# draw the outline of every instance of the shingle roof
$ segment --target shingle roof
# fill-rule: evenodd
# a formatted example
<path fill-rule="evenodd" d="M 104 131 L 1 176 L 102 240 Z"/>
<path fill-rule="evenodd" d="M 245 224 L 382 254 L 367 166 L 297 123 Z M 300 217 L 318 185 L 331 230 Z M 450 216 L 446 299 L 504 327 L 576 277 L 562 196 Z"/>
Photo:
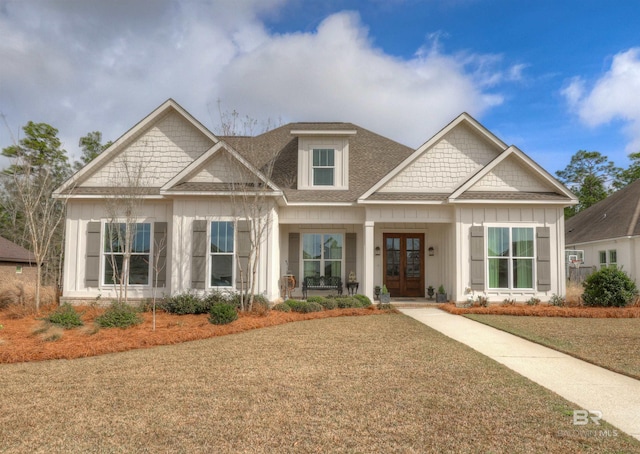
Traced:
<path fill-rule="evenodd" d="M 255 137 L 226 137 L 222 138 L 246 159 L 262 171 L 275 152 L 277 156 L 272 174 L 273 182 L 282 189 L 289 202 L 356 202 L 358 198 L 412 153 L 413 149 L 367 130 L 351 123 L 290 123 Z M 311 130 L 356 131 L 356 134 L 349 137 L 349 186 L 347 190 L 313 191 L 297 189 L 298 155 L 298 138 L 290 133 L 294 130 Z"/>
<path fill-rule="evenodd" d="M 638 221 L 640 216 L 640 179 L 614 193 L 605 199 L 572 217 L 565 222 L 565 243 L 568 245 L 619 237 L 640 235 L 640 225 Z"/>
<path fill-rule="evenodd" d="M 0 237 L 0 261 L 6 262 L 27 263 L 35 263 L 35 258 L 31 252 L 24 248 L 12 242 L 5 238 Z"/>
<path fill-rule="evenodd" d="M 456 200 L 532 200 L 567 201 L 571 200 L 567 196 L 553 192 L 527 192 L 521 191 L 517 192 L 505 191 L 479 192 L 469 191 L 460 195 Z"/>

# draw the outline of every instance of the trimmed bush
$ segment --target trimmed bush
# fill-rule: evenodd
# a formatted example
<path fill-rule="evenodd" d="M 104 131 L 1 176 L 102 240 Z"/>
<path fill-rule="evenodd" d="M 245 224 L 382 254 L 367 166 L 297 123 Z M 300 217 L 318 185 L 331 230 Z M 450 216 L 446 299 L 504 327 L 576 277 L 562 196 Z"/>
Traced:
<path fill-rule="evenodd" d="M 317 301 L 317 303 L 321 305 L 325 310 L 331 310 L 336 308 L 337 307 L 337 303 L 335 299 L 333 298 L 322 298 L 321 301 Z"/>
<path fill-rule="evenodd" d="M 630 304 L 638 293 L 638 291 L 635 284 L 624 271 L 615 267 L 605 267 L 588 276 L 585 281 L 584 286 L 584 291 L 582 297 L 585 305 L 589 306 L 610 307 L 621 307 Z"/>
<path fill-rule="evenodd" d="M 70 303 L 65 303 L 48 315 L 45 319 L 51 323 L 59 326 L 65 329 L 70 329 L 84 325 L 83 324 L 80 315 Z"/>
<path fill-rule="evenodd" d="M 238 318 L 237 310 L 232 304 L 226 303 L 215 303 L 211 308 L 209 314 L 209 319 L 210 323 L 217 325 L 223 325 L 228 324 L 234 321 Z"/>
<path fill-rule="evenodd" d="M 323 308 L 318 302 L 313 302 L 294 300 L 289 299 L 286 303 L 290 308 L 291 306 L 292 311 L 301 313 L 318 312 L 323 310 Z"/>
<path fill-rule="evenodd" d="M 362 303 L 356 298 L 352 296 L 343 296 L 336 299 L 337 304 L 338 308 L 358 308 L 363 307 Z"/>
<path fill-rule="evenodd" d="M 276 311 L 285 312 L 291 312 L 292 310 L 290 306 L 285 302 L 283 302 L 275 305 L 274 305 L 272 309 Z"/>
<path fill-rule="evenodd" d="M 320 304 L 316 302 L 309 302 L 306 308 L 307 309 L 306 312 L 320 312 L 324 310 L 323 306 Z"/>
<path fill-rule="evenodd" d="M 102 328 L 113 328 L 115 327 L 124 328 L 136 325 L 142 323 L 143 320 L 137 309 L 125 303 L 112 302 L 109 308 L 100 316 L 96 318 L 95 322 Z"/>
<path fill-rule="evenodd" d="M 549 303 L 554 306 L 564 306 L 566 302 L 564 297 L 554 294 L 550 297 Z"/>
<path fill-rule="evenodd" d="M 361 294 L 357 294 L 353 297 L 359 300 L 363 308 L 364 307 L 368 307 L 372 305 L 372 301 L 365 295 Z"/>
<path fill-rule="evenodd" d="M 200 314 L 208 312 L 207 309 L 207 305 L 203 299 L 191 292 L 186 292 L 170 296 L 172 297 L 166 299 L 162 306 L 167 312 L 180 315 L 191 314 Z"/>
<path fill-rule="evenodd" d="M 308 302 L 315 302 L 321 304 L 328 298 L 323 296 L 310 296 L 305 300 Z"/>

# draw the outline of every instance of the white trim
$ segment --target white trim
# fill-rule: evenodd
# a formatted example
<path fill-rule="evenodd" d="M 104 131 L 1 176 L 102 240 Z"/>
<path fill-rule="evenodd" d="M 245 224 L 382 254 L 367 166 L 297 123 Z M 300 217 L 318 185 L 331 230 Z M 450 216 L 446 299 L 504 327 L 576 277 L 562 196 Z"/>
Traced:
<path fill-rule="evenodd" d="M 542 226 L 526 222 L 522 223 L 518 222 L 509 222 L 507 223 L 487 223 L 483 224 L 484 230 L 485 245 L 483 253 L 485 264 L 485 291 L 490 292 L 538 292 L 537 287 L 537 250 L 536 227 Z M 514 257 L 512 249 L 512 228 L 529 228 L 532 230 L 533 246 L 533 255 L 529 257 Z M 489 241 L 488 228 L 507 228 L 509 232 L 509 257 L 492 256 L 488 256 Z M 533 287 L 529 288 L 521 288 L 513 287 L 513 275 L 512 262 L 514 258 L 532 259 L 532 279 Z M 489 262 L 490 258 L 506 258 L 509 264 L 508 273 L 509 287 L 498 287 L 494 288 L 490 287 L 489 276 Z"/>
<path fill-rule="evenodd" d="M 104 250 L 105 244 L 106 224 L 125 224 L 128 222 L 121 218 L 110 219 L 102 217 L 99 221 L 101 225 L 100 238 L 100 255 L 98 288 L 118 291 L 119 284 L 116 282 L 110 284 L 105 282 L 106 262 L 106 256 L 110 254 L 113 255 L 124 255 L 120 254 L 109 253 Z M 149 224 L 150 228 L 149 232 L 150 236 L 149 241 L 149 245 L 148 284 L 122 284 L 131 289 L 149 289 L 153 288 L 153 268 L 152 264 L 155 252 L 154 250 L 155 218 L 137 218 L 129 224 Z M 146 254 L 136 253 L 135 255 L 148 255 Z M 129 278 L 131 276 L 129 268 Z M 129 253 L 133 256 L 135 254 Z"/>
<path fill-rule="evenodd" d="M 238 258 L 237 253 L 238 249 L 237 238 L 237 222 L 242 219 L 235 218 L 231 216 L 222 216 L 218 217 L 207 217 L 207 260 L 205 268 L 206 275 L 205 288 L 206 290 L 215 289 L 231 289 L 237 291 L 236 284 L 237 262 Z M 232 259 L 232 277 L 230 286 L 215 286 L 211 285 L 212 259 L 213 254 L 211 251 L 211 240 L 212 236 L 211 225 L 214 222 L 228 222 L 232 224 L 233 228 L 233 252 L 230 254 L 218 254 L 221 255 L 231 255 Z"/>
<path fill-rule="evenodd" d="M 103 161 L 108 161 L 120 153 L 122 148 L 148 126 L 171 110 L 175 111 L 213 142 L 216 143 L 220 140 L 196 119 L 171 98 L 167 100 L 121 136 L 108 148 L 101 153 L 94 159 L 69 178 L 52 193 L 56 197 L 70 186 L 79 182 L 86 175 L 91 173 L 98 168 L 103 165 Z"/>
<path fill-rule="evenodd" d="M 457 117 L 451 122 L 421 146 L 395 168 L 381 179 L 378 183 L 373 186 L 359 198 L 359 201 L 367 198 L 381 188 L 414 161 L 420 157 L 424 152 L 435 145 L 447 134 L 460 124 L 463 123 L 467 124 L 479 133 L 497 149 L 501 151 L 507 148 L 507 145 L 498 138 L 468 114 L 464 112 Z"/>
<path fill-rule="evenodd" d="M 357 130 L 290 130 L 291 135 L 300 136 L 351 136 L 357 134 Z"/>

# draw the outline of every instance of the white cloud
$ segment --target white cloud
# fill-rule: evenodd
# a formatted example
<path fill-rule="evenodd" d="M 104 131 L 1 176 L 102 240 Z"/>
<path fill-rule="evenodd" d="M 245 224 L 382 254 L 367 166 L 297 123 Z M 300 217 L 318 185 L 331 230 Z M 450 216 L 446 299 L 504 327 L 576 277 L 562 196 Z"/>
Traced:
<path fill-rule="evenodd" d="M 625 132 L 629 139 L 627 151 L 631 152 L 640 150 L 640 104 L 635 95 L 640 92 L 640 48 L 633 48 L 617 54 L 613 57 L 610 69 L 605 73 L 588 89 L 585 80 L 578 77 L 573 79 L 562 91 L 570 106 L 577 114 L 582 122 L 591 127 L 603 125 L 615 120 L 622 120 L 625 124 Z"/>
<path fill-rule="evenodd" d="M 63 2 L 36 0 L 25 2 L 0 0 L 0 108 L 15 135 L 27 121 L 46 122 L 58 128 L 66 148 L 77 155 L 77 139 L 91 130 L 102 130 L 105 140 L 114 140 L 166 99 L 172 97 L 210 128 L 217 124 L 216 101 L 221 98 L 224 106 L 255 118 L 291 121 L 349 121 L 416 147 L 464 110 L 477 116 L 503 101 L 501 95 L 487 91 L 522 71 L 516 67 L 501 71 L 501 58 L 489 55 L 446 55 L 437 41 L 430 49 L 420 48 L 411 59 L 394 57 L 375 47 L 368 31 L 356 13 L 337 13 L 325 18 L 315 31 L 276 35 L 265 28 L 261 18 L 280 12 L 287 0 L 214 1 L 140 0 L 133 2 L 86 0 L 67 0 Z M 10 136 L 0 124 L 0 148 L 10 145 Z"/>

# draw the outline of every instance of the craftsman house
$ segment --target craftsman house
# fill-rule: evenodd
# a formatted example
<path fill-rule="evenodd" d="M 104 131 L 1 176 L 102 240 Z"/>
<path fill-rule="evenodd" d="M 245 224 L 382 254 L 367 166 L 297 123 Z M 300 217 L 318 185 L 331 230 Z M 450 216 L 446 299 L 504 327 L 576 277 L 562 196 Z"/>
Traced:
<path fill-rule="evenodd" d="M 63 300 L 76 301 L 114 297 L 113 270 L 123 264 L 122 249 L 112 235 L 128 224 L 135 228 L 129 268 L 129 298 L 147 298 L 155 290 L 160 294 L 173 294 L 189 290 L 238 289 L 249 273 L 243 265 L 252 249 L 258 251 L 255 290 L 272 300 L 281 296 L 283 275 L 295 276 L 294 295 L 301 295 L 301 282 L 305 276 L 339 277 L 345 285 L 352 272 L 358 283 L 358 292 L 374 297 L 374 287 L 386 285 L 393 297 L 426 298 L 426 288 L 443 285 L 452 301 L 483 293 L 492 301 L 542 299 L 565 292 L 563 207 L 576 203 L 575 196 L 515 146 L 508 146 L 464 112 L 416 150 L 349 123 L 291 123 L 254 137 L 223 137 L 214 135 L 173 100 L 169 99 L 61 186 L 54 196 L 68 198 L 66 230 Z M 267 226 L 256 240 L 250 226 Z M 132 194 L 137 203 L 126 205 Z M 114 206 L 122 209 L 114 217 Z"/>

